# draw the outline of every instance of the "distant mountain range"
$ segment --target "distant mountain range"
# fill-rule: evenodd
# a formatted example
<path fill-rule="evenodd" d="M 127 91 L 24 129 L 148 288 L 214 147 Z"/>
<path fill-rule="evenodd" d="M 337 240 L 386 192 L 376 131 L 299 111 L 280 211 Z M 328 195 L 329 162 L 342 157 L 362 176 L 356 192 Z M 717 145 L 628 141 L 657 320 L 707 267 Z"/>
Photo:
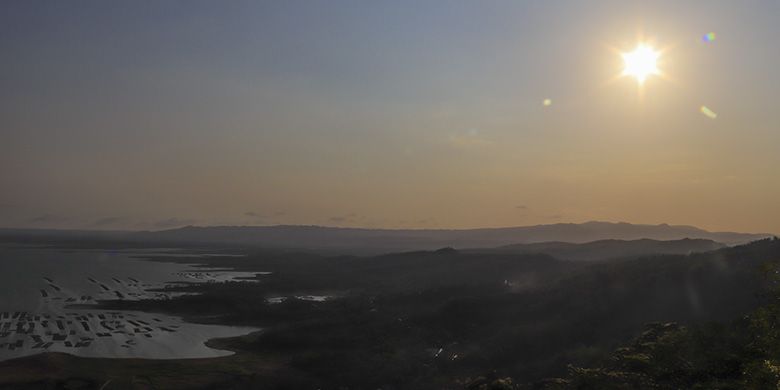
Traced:
<path fill-rule="evenodd" d="M 494 248 L 466 250 L 469 252 L 488 253 L 535 254 L 546 254 L 562 260 L 587 261 L 654 255 L 685 254 L 707 252 L 727 247 L 726 245 L 718 242 L 706 239 L 694 239 L 687 238 L 679 240 L 670 240 L 666 241 L 646 239 L 632 240 L 601 240 L 585 243 L 550 242 L 526 244 L 516 244 Z"/>
<path fill-rule="evenodd" d="M 745 243 L 772 236 L 768 234 L 756 234 L 725 232 L 711 232 L 690 226 L 652 225 L 638 225 L 626 223 L 589 222 L 580 224 L 558 224 L 517 227 L 451 230 L 437 229 L 373 229 L 283 225 L 262 227 L 241 226 L 187 227 L 162 231 L 133 233 L 132 237 L 137 240 L 189 243 L 235 244 L 295 248 L 381 251 L 415 250 L 429 250 L 443 247 L 464 248 L 490 247 L 547 242 L 583 243 L 609 239 L 620 240 L 637 240 L 641 239 L 660 240 L 705 239 L 729 245 Z"/>
<path fill-rule="evenodd" d="M 340 251 L 346 253 L 375 253 L 395 251 L 428 250 L 445 247 L 462 248 L 492 248 L 510 245 L 551 242 L 579 244 L 602 240 L 664 240 L 701 239 L 729 245 L 740 244 L 772 236 L 771 234 L 759 234 L 728 232 L 711 232 L 691 226 L 654 225 L 602 222 L 588 222 L 580 224 L 566 223 L 520 227 L 470 229 L 376 229 L 289 225 L 267 226 L 216 226 L 202 227 L 190 226 L 169 230 L 133 232 L 101 232 L 54 230 L 0 229 L 0 237 L 27 237 L 87 240 L 91 238 L 141 243 L 156 243 L 169 245 L 202 244 L 229 245 Z"/>

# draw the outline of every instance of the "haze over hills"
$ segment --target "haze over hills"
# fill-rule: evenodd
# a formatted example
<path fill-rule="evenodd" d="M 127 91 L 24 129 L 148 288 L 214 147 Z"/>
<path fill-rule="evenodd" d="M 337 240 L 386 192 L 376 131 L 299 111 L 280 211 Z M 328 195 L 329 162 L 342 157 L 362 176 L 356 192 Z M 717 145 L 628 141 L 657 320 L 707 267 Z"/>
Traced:
<path fill-rule="evenodd" d="M 492 248 L 516 245 L 545 243 L 549 242 L 579 244 L 602 240 L 652 240 L 661 241 L 691 239 L 711 240 L 716 243 L 689 242 L 666 245 L 670 250 L 674 244 L 685 249 L 660 253 L 683 253 L 700 248 L 716 249 L 715 243 L 730 245 L 740 244 L 773 236 L 764 233 L 712 232 L 690 226 L 660 225 L 649 225 L 603 222 L 587 222 L 582 224 L 568 223 L 515 227 L 468 229 L 379 229 L 292 225 L 262 226 L 188 226 L 169 230 L 132 232 L 128 231 L 110 231 L 10 229 L 0 229 L 0 237 L 11 238 L 53 238 L 86 240 L 91 239 L 162 244 L 212 244 L 341 251 L 345 253 L 376 253 L 396 251 L 429 250 L 445 247 L 461 248 Z M 503 248 L 503 250 L 539 250 L 545 246 Z M 626 244 L 637 248 L 641 243 Z M 588 248 L 594 248 L 595 243 Z"/>
<path fill-rule="evenodd" d="M 400 229 L 396 230 L 384 229 L 344 228 L 313 226 L 225 226 L 203 227 L 189 226 L 171 230 L 135 233 L 129 236 L 136 240 L 178 243 L 190 243 L 231 244 L 318 249 L 384 251 L 415 250 L 429 250 L 443 247 L 464 248 L 483 248 L 546 242 L 584 243 L 600 240 L 637 240 L 641 239 L 660 240 L 703 239 L 730 245 L 745 243 L 772 236 L 768 234 L 759 234 L 728 232 L 711 232 L 690 226 L 654 225 L 643 225 L 624 223 L 589 222 L 580 224 L 567 223 L 518 227 L 471 229 Z"/>
<path fill-rule="evenodd" d="M 490 252 L 495 253 L 532 254 L 536 253 L 549 255 L 559 259 L 581 261 L 602 260 L 653 255 L 666 255 L 708 252 L 726 247 L 726 245 L 712 240 L 704 239 L 686 239 L 664 241 L 647 239 L 631 240 L 601 240 L 585 243 L 549 242 L 526 244 L 516 244 L 494 248 L 469 250 L 480 253 Z"/>

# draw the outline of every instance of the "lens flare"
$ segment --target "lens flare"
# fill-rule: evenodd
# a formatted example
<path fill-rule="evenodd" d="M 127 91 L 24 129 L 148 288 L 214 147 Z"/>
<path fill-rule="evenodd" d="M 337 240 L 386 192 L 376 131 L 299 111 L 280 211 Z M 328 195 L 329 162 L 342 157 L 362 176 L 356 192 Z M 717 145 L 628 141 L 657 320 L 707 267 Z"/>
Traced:
<path fill-rule="evenodd" d="M 702 40 L 706 43 L 710 43 L 715 41 L 716 37 L 716 33 L 714 32 L 709 32 L 702 37 Z"/>
<path fill-rule="evenodd" d="M 712 119 L 716 119 L 717 117 L 717 113 L 716 113 L 707 107 L 703 105 L 700 108 L 700 112 L 706 116 Z"/>

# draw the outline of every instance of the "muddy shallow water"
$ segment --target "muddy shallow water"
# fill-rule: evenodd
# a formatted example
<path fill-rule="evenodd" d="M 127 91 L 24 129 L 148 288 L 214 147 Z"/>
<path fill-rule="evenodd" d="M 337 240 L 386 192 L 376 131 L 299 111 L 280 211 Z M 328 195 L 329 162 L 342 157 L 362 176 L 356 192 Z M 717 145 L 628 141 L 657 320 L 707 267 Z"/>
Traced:
<path fill-rule="evenodd" d="M 136 257 L 144 252 L 92 250 L 67 250 L 3 246 L 0 250 L 0 360 L 49 351 L 67 352 L 79 356 L 102 357 L 135 357 L 164 359 L 213 357 L 227 355 L 232 352 L 209 348 L 204 344 L 208 339 L 241 335 L 257 330 L 253 328 L 193 324 L 187 323 L 176 317 L 152 313 L 98 310 L 84 307 L 106 299 L 169 299 L 173 295 L 150 290 L 181 282 L 219 282 L 254 275 L 245 273 L 215 270 L 204 270 L 191 265 L 142 260 Z M 80 305 L 76 310 L 72 305 Z"/>

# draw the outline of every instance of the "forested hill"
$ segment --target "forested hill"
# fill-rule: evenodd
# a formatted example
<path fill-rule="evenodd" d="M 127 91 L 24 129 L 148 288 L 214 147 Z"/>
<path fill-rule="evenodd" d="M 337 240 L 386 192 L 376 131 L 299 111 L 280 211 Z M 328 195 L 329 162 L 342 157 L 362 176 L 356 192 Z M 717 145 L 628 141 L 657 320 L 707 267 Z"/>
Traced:
<path fill-rule="evenodd" d="M 149 242 L 249 245 L 254 246 L 304 248 L 356 253 L 376 253 L 412 250 L 430 250 L 443 247 L 466 248 L 481 248 L 530 243 L 551 242 L 585 243 L 600 240 L 637 240 L 641 239 L 662 240 L 700 239 L 709 240 L 729 245 L 740 244 L 768 237 L 770 234 L 761 234 L 726 232 L 711 232 L 690 226 L 656 225 L 641 225 L 624 223 L 588 222 L 580 224 L 567 223 L 518 227 L 452 230 L 440 229 L 373 229 L 312 226 L 221 226 L 201 227 L 191 226 L 170 230 L 133 233 L 128 239 Z"/>
<path fill-rule="evenodd" d="M 665 241 L 648 239 L 632 240 L 602 240 L 584 243 L 549 242 L 541 243 L 508 245 L 496 248 L 474 249 L 473 252 L 487 252 L 521 254 L 536 253 L 546 254 L 562 260 L 599 260 L 662 254 L 686 254 L 711 251 L 725 247 L 727 245 L 710 240 L 702 239 L 687 239 Z"/>

